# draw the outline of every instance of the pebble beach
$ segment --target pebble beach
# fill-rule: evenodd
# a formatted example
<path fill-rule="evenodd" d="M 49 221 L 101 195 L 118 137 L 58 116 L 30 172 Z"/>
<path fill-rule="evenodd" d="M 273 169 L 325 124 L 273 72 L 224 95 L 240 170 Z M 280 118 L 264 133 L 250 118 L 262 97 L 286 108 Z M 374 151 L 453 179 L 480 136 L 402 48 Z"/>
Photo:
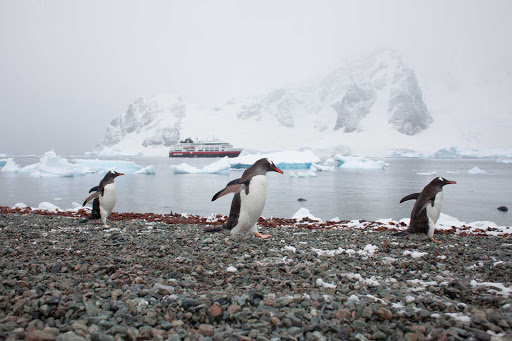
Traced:
<path fill-rule="evenodd" d="M 310 223 L 294 224 L 278 220 L 261 220 L 262 232 L 273 234 L 269 240 L 260 240 L 247 233 L 232 237 L 227 233 L 206 234 L 201 231 L 209 222 L 206 218 L 175 215 L 112 214 L 109 229 L 93 222 L 79 223 L 86 212 L 55 214 L 1 208 L 0 213 L 0 339 L 13 340 L 273 340 L 494 340 L 512 339 L 512 240 L 510 235 L 493 236 L 445 231 L 435 235 L 443 244 L 433 244 L 423 235 L 415 235 L 410 239 L 394 237 L 391 230 L 371 221 L 366 229 L 320 226 Z M 220 217 L 214 224 L 221 224 L 226 217 Z"/>

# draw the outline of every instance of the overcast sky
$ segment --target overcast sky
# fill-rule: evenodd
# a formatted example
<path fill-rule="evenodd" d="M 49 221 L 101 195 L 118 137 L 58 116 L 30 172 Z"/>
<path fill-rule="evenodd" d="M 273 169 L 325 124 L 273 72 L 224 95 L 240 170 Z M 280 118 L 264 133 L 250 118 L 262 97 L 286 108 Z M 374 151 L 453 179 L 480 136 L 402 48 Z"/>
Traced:
<path fill-rule="evenodd" d="M 109 122 L 124 111 L 135 97 L 169 93 L 182 95 L 188 102 L 206 105 L 221 103 L 232 97 L 256 93 L 276 86 L 301 82 L 326 73 L 342 62 L 379 48 L 392 48 L 403 54 L 405 62 L 416 71 L 421 86 L 435 88 L 437 82 L 486 86 L 489 82 L 508 85 L 512 76 L 511 60 L 512 1 L 340 1 L 260 1 L 146 1 L 0 0 L 0 153 L 19 154 L 40 154 L 51 149 L 65 155 L 89 152 L 103 135 Z M 510 112 L 497 115 L 502 122 L 510 119 Z M 510 88 L 502 92 L 510 97 Z"/>

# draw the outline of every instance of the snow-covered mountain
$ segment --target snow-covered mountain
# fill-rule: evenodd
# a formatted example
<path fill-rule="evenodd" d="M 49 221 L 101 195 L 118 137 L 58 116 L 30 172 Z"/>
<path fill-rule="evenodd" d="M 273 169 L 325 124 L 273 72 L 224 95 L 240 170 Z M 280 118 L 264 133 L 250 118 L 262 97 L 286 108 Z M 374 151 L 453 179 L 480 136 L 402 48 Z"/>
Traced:
<path fill-rule="evenodd" d="M 354 61 L 346 62 L 328 74 L 306 84 L 274 89 L 255 96 L 233 99 L 212 108 L 202 109 L 184 101 L 178 96 L 162 96 L 135 99 L 126 112 L 112 121 L 104 137 L 95 148 L 95 153 L 106 155 L 166 155 L 170 145 L 187 136 L 203 138 L 216 137 L 243 148 L 263 151 L 308 148 L 316 150 L 342 150 L 369 156 L 388 155 L 390 150 L 401 149 L 416 151 L 429 155 L 440 148 L 457 144 L 465 138 L 463 130 L 458 132 L 451 127 L 446 120 L 435 121 L 427 108 L 415 73 L 402 59 L 397 52 L 382 50 Z"/>

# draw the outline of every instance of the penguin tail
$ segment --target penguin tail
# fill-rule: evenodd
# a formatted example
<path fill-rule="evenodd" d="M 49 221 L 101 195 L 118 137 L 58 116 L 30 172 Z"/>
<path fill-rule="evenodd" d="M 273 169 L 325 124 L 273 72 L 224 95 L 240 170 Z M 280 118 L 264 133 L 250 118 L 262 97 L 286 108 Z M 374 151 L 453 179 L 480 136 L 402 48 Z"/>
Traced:
<path fill-rule="evenodd" d="M 211 233 L 216 232 L 221 232 L 223 230 L 223 226 L 211 226 L 209 227 L 205 227 L 207 228 L 203 229 L 203 232 L 207 232 Z"/>
<path fill-rule="evenodd" d="M 405 237 L 409 235 L 409 231 L 405 230 L 407 231 L 401 231 L 396 233 L 390 234 L 393 236 Z"/>

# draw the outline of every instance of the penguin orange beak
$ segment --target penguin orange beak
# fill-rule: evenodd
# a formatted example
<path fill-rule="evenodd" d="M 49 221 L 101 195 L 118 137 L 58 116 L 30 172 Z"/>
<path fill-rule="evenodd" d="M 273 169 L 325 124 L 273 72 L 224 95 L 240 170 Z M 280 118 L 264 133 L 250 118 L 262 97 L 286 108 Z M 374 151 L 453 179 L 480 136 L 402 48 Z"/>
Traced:
<path fill-rule="evenodd" d="M 454 181 L 446 181 L 446 184 L 456 184 L 456 182 Z"/>
<path fill-rule="evenodd" d="M 279 169 L 276 167 L 272 168 L 275 170 L 273 171 L 279 172 L 277 173 L 283 174 L 283 171 Z"/>
<path fill-rule="evenodd" d="M 126 175 L 124 173 L 120 173 L 116 174 L 119 176 Z"/>

